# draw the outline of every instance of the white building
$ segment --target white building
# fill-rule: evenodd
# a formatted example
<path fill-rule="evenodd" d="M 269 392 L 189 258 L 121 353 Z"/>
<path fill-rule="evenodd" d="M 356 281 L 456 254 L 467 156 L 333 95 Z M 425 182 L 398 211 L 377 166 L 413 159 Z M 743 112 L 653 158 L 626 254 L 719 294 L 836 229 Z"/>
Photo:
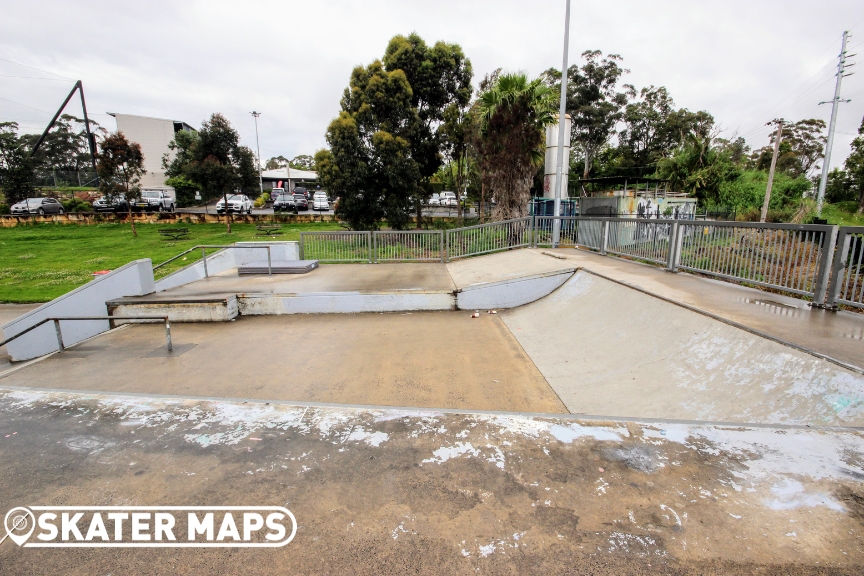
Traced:
<path fill-rule="evenodd" d="M 286 167 L 270 170 L 264 170 L 261 174 L 265 189 L 281 186 L 287 190 L 293 190 L 295 186 L 302 182 L 317 181 L 317 173 L 313 171 L 302 170 Z"/>
<path fill-rule="evenodd" d="M 162 165 L 162 159 L 165 154 L 171 154 L 168 145 L 173 140 L 176 133 L 182 130 L 195 131 L 192 127 L 184 122 L 180 121 L 108 112 L 111 116 L 115 117 L 117 124 L 117 130 L 123 133 L 129 141 L 140 144 L 144 157 L 144 165 L 147 172 L 141 179 L 141 187 L 151 189 L 170 189 L 165 184 L 166 177 Z"/>

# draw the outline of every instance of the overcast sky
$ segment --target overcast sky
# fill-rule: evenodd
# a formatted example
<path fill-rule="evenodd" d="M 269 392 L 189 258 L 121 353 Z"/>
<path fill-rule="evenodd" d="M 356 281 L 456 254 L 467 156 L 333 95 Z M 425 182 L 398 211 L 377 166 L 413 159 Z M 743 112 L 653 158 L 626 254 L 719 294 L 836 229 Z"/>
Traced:
<path fill-rule="evenodd" d="M 311 154 L 325 146 L 324 132 L 335 114 L 352 68 L 381 57 L 390 37 L 415 31 L 431 44 L 438 40 L 459 43 L 474 65 L 475 81 L 497 67 L 535 75 L 550 67 L 560 67 L 563 41 L 564 0 L 477 0 L 422 2 L 386 0 L 346 1 L 176 1 L 0 0 L 0 120 L 15 120 L 27 132 L 41 132 L 76 80 L 82 79 L 91 116 L 109 130 L 116 127 L 108 111 L 182 120 L 196 127 L 213 112 L 222 112 L 237 128 L 245 144 L 255 149 L 255 130 L 250 111 L 259 110 L 261 156 Z M 721 2 L 664 1 L 648 2 L 606 0 L 602 2 L 574 2 L 571 26 L 570 62 L 588 48 L 621 55 L 631 72 L 625 79 L 636 86 L 666 85 L 678 106 L 711 112 L 729 136 L 737 130 L 754 148 L 768 143 L 766 123 L 773 119 L 830 118 L 830 105 L 816 105 L 832 98 L 842 30 L 852 29 L 851 47 L 864 61 L 864 3 L 860 0 L 786 1 L 732 0 Z M 864 69 L 864 64 L 850 69 L 857 74 L 844 78 L 842 96 L 853 101 L 840 107 L 832 167 L 843 161 L 864 114 Z M 80 103 L 72 101 L 66 111 L 80 117 Z"/>

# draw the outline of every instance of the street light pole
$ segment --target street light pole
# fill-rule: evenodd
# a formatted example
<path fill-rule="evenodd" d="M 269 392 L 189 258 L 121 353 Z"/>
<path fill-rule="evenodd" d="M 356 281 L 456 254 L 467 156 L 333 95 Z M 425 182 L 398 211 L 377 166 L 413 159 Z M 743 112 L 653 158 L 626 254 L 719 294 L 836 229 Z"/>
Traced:
<path fill-rule="evenodd" d="M 557 161 L 554 206 L 554 217 L 553 221 L 552 242 L 553 247 L 558 247 L 560 239 L 560 226 L 562 186 L 563 177 L 564 147 L 567 86 L 570 15 L 570 0 L 566 0 L 565 28 L 561 85 L 559 115 Z"/>
<path fill-rule="evenodd" d="M 261 114 L 256 111 L 252 111 L 250 114 L 254 117 L 255 121 L 256 137 L 256 143 L 258 158 L 257 162 L 258 164 L 259 180 L 259 184 L 260 194 L 264 195 L 263 194 L 263 181 L 261 168 L 260 143 L 259 142 L 258 132 L 257 119 Z"/>

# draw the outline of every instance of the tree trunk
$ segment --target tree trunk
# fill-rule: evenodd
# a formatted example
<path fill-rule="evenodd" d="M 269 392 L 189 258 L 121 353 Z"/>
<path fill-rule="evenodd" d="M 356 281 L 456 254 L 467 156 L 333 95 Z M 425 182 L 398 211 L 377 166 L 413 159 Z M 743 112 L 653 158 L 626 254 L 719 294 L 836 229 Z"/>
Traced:
<path fill-rule="evenodd" d="M 137 232 L 135 226 L 134 219 L 132 215 L 132 202 L 130 198 L 129 187 L 128 179 L 125 186 L 126 192 L 125 196 L 127 203 L 128 214 L 129 216 L 131 228 L 133 235 L 133 237 L 137 238 Z"/>
<path fill-rule="evenodd" d="M 479 206 L 480 210 L 479 219 L 479 223 L 482 224 L 485 222 L 485 198 L 486 184 L 484 180 L 481 175 L 481 190 Z"/>
<path fill-rule="evenodd" d="M 127 201 L 128 215 L 130 219 L 131 231 L 132 229 L 133 237 L 137 237 L 137 232 L 135 226 L 134 219 L 132 213 L 131 202 L 130 202 L 128 197 L 127 196 Z"/>
<path fill-rule="evenodd" d="M 584 163 L 583 179 L 588 179 L 590 172 L 592 160 L 587 150 L 586 149 L 586 153 Z"/>
<path fill-rule="evenodd" d="M 457 221 L 460 227 L 464 225 L 464 218 L 462 204 L 462 198 L 461 194 L 462 190 L 462 165 L 460 161 L 457 161 L 457 182 L 455 188 L 456 188 L 457 206 L 458 211 L 457 214 Z"/>
<path fill-rule="evenodd" d="M 858 204 L 858 208 L 857 213 L 860 214 L 864 213 L 864 183 L 862 183 L 861 188 L 859 192 Z"/>

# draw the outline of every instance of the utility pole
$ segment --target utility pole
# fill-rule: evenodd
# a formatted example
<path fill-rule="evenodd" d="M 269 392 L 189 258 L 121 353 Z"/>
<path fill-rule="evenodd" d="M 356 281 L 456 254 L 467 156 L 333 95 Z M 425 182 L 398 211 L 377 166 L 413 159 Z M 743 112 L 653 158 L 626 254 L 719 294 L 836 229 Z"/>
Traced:
<path fill-rule="evenodd" d="M 777 123 L 778 127 L 775 137 L 772 159 L 769 172 L 764 202 L 761 213 L 760 222 L 764 223 L 766 220 L 775 171 L 777 161 L 784 123 L 783 119 L 778 119 L 767 124 Z"/>
<path fill-rule="evenodd" d="M 254 117 L 255 121 L 256 137 L 256 143 L 258 158 L 257 158 L 259 177 L 259 184 L 260 194 L 264 195 L 263 194 L 263 181 L 261 169 L 261 165 L 260 146 L 258 134 L 257 119 L 260 115 L 257 111 L 252 111 L 250 114 Z"/>
<path fill-rule="evenodd" d="M 560 98 L 559 115 L 557 161 L 554 206 L 554 213 L 552 237 L 552 247 L 558 247 L 560 240 L 560 226 L 562 186 L 563 177 L 564 147 L 567 86 L 568 78 L 568 59 L 570 16 L 570 0 L 566 0 L 565 24 L 563 57 Z"/>
<path fill-rule="evenodd" d="M 838 105 L 841 102 L 848 102 L 851 100 L 840 100 L 840 94 L 842 78 L 849 74 L 844 74 L 846 67 L 846 50 L 847 40 L 850 35 L 848 31 L 844 31 L 842 38 L 842 45 L 839 57 L 838 68 L 834 97 L 831 101 L 832 105 L 832 109 L 827 140 L 825 147 L 823 163 L 817 199 L 817 216 L 821 216 L 821 212 L 824 200 L 827 183 L 830 162 L 830 158 L 833 145 Z M 819 102 L 820 105 L 828 102 Z"/>

